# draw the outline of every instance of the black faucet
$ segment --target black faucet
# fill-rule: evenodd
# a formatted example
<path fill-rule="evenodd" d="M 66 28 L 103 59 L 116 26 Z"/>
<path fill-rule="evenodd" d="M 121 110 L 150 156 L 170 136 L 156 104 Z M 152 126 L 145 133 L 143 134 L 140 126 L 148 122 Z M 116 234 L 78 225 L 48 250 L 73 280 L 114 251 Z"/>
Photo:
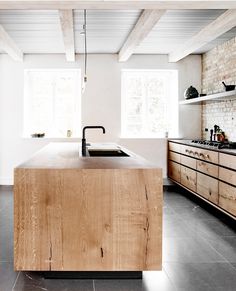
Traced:
<path fill-rule="evenodd" d="M 95 129 L 99 128 L 103 130 L 103 134 L 105 134 L 105 128 L 102 126 L 86 126 L 83 128 L 82 141 L 82 156 L 86 156 L 86 146 L 85 131 L 87 129 Z"/>

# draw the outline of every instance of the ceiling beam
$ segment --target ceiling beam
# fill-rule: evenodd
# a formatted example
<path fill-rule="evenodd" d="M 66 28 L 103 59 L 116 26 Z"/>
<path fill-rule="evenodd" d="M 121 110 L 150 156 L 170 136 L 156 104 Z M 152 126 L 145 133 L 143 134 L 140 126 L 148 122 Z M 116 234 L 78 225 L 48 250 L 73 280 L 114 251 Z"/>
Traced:
<path fill-rule="evenodd" d="M 236 9 L 236 0 L 170 0 L 160 0 L 156 1 L 152 0 L 148 0 L 144 1 L 140 0 L 98 0 L 64 0 L 60 1 L 56 0 L 0 0 L 0 9 L 19 9 L 23 10 L 28 9 L 42 10 L 43 9 L 48 10 L 55 9 L 53 10 L 66 9 L 124 9 L 122 10 L 129 9 L 193 9 Z"/>
<path fill-rule="evenodd" d="M 15 43 L 9 35 L 5 30 L 1 24 L 0 27 L 0 49 L 4 51 L 6 53 L 13 59 L 16 61 L 23 61 L 23 54 L 22 52 Z"/>
<path fill-rule="evenodd" d="M 130 56 L 134 53 L 136 48 L 147 36 L 160 19 L 165 12 L 167 10 L 144 10 L 138 20 L 135 26 L 131 32 L 120 50 L 119 55 L 118 57 L 120 62 L 124 62 L 128 60 Z"/>
<path fill-rule="evenodd" d="M 234 10 L 228 10 L 208 25 L 201 30 L 195 35 L 182 45 L 181 45 L 174 51 L 169 54 L 169 62 L 176 62 L 182 59 L 192 53 L 193 53 L 205 45 L 231 29 L 236 26 L 236 9 Z"/>
<path fill-rule="evenodd" d="M 63 37 L 64 46 L 65 50 L 66 58 L 67 61 L 71 62 L 75 61 L 75 46 L 74 35 L 73 16 L 73 10 L 67 10 L 69 9 L 65 10 L 61 10 L 57 11 L 59 12 L 60 23 Z"/>

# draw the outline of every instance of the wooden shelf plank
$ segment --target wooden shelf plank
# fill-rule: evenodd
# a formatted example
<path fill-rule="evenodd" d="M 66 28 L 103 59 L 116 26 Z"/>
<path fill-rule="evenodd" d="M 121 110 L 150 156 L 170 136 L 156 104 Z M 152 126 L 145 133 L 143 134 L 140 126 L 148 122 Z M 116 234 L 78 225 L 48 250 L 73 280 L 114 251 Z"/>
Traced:
<path fill-rule="evenodd" d="M 193 98 L 194 99 L 184 100 L 179 102 L 180 105 L 187 105 L 191 104 L 195 105 L 202 104 L 202 102 L 207 101 L 221 101 L 229 99 L 233 99 L 236 98 L 236 90 L 232 90 L 232 91 L 223 92 L 214 94 L 201 97 Z"/>

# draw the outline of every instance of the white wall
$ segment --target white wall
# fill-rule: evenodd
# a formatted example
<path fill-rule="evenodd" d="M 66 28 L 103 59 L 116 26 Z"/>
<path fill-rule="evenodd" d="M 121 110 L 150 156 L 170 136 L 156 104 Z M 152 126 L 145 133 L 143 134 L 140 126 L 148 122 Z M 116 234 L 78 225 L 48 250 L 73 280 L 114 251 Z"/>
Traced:
<path fill-rule="evenodd" d="M 163 168 L 163 176 L 166 176 L 166 139 L 120 139 L 121 111 L 120 113 L 121 102 L 120 98 L 121 92 L 121 68 L 138 69 L 177 69 L 179 72 L 179 98 L 182 99 L 184 90 L 191 85 L 195 86 L 200 90 L 201 78 L 201 60 L 200 56 L 190 56 L 177 63 L 169 63 L 166 55 L 133 55 L 127 63 L 117 63 L 117 55 L 109 55 L 89 55 L 88 62 L 88 81 L 85 93 L 82 98 L 82 125 L 103 125 L 106 129 L 105 135 L 98 131 L 91 131 L 87 136 L 90 141 L 102 142 L 106 141 L 119 143 L 150 160 L 159 167 Z M 23 63 L 18 63 L 13 61 L 6 55 L 0 55 L 0 184 L 13 184 L 13 170 L 16 165 L 27 159 L 34 153 L 51 141 L 47 139 L 28 139 L 22 138 L 23 126 L 23 69 L 28 68 L 77 68 L 83 66 L 83 57 L 80 55 L 75 63 L 69 63 L 65 61 L 64 55 L 26 55 Z M 200 137 L 200 110 L 199 106 L 183 106 L 180 108 L 179 125 L 179 129 L 180 137 L 187 137 L 189 138 Z"/>

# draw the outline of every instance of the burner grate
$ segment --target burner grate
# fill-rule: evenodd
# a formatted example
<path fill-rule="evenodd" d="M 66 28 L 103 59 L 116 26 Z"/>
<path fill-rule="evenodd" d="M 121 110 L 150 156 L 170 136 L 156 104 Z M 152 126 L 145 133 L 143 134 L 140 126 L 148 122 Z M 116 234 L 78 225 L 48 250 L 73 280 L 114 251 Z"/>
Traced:
<path fill-rule="evenodd" d="M 219 149 L 227 148 L 230 149 L 236 149 L 236 142 L 227 142 L 229 141 L 222 142 L 214 141 L 202 140 L 196 139 L 198 140 L 192 140 L 191 143 L 193 143 L 197 144 L 211 147 Z"/>

